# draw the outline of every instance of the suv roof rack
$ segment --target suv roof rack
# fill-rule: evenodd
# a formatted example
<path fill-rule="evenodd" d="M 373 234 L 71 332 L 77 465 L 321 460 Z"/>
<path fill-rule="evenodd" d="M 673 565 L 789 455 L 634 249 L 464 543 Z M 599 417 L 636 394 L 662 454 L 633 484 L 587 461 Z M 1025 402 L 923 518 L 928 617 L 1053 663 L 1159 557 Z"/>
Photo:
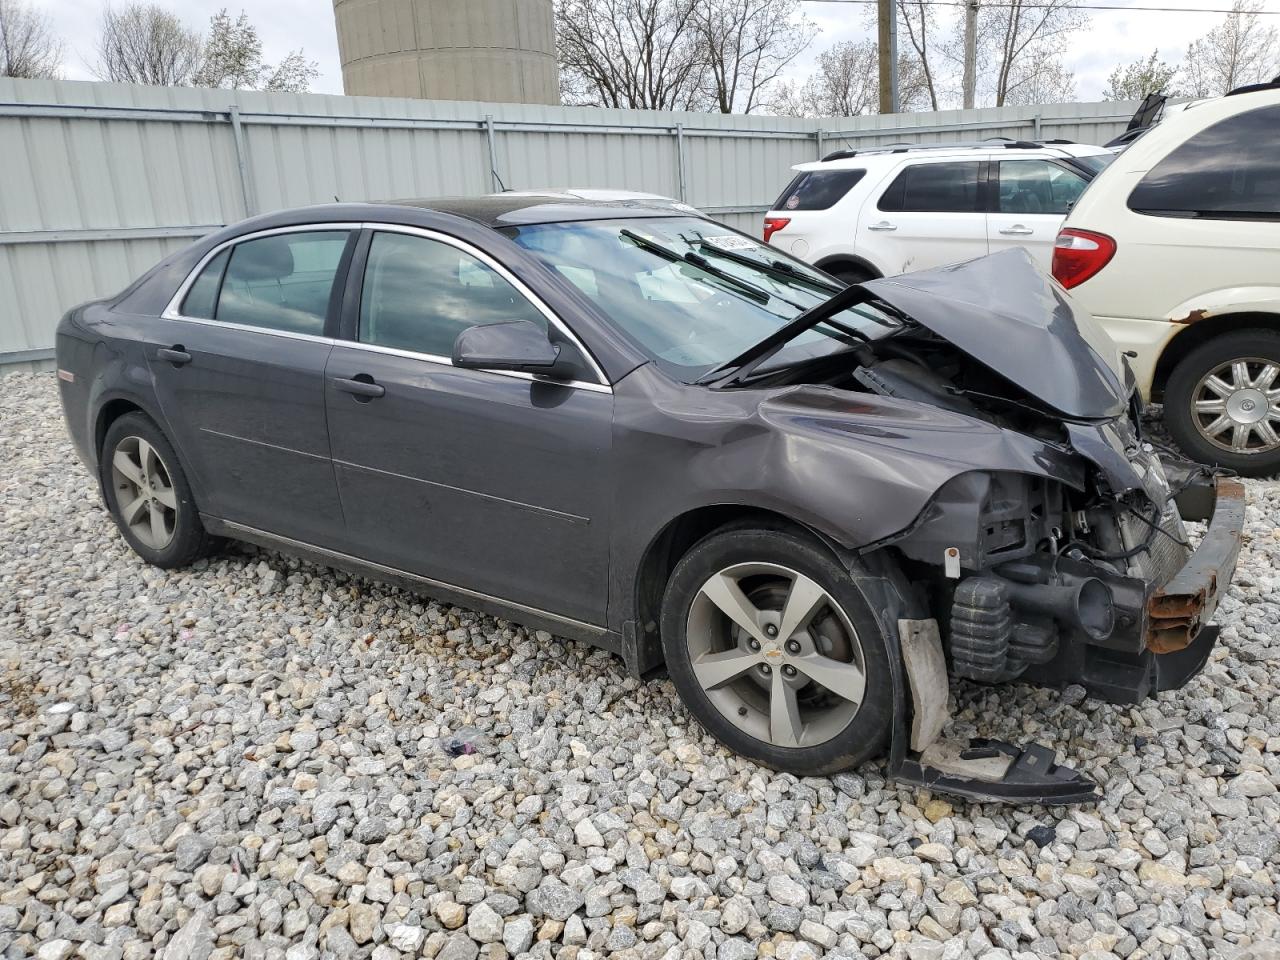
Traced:
<path fill-rule="evenodd" d="M 1265 82 L 1244 85 L 1233 89 L 1227 92 L 1226 96 L 1229 96 L 1268 90 L 1280 89 L 1280 75 L 1276 75 L 1272 80 Z"/>
<path fill-rule="evenodd" d="M 1039 149 L 1046 145 L 1069 143 L 1073 142 L 1068 140 L 1045 140 L 1039 141 L 1017 140 L 1001 137 L 994 137 L 982 141 L 918 144 L 889 144 L 858 149 L 837 150 L 823 156 L 821 162 L 825 162 L 875 154 L 891 154 L 906 153 L 918 150 L 939 150 L 973 148 Z"/>

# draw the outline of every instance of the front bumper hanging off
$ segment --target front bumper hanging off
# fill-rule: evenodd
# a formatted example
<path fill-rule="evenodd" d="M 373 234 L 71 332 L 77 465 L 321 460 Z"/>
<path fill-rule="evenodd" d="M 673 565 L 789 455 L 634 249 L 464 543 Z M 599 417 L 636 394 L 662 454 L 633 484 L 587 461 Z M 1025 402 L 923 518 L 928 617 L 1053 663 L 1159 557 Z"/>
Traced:
<path fill-rule="evenodd" d="M 1135 696 L 1182 687 L 1204 667 L 1218 638 L 1218 627 L 1209 622 L 1231 581 L 1240 549 L 1245 513 L 1245 489 L 1239 481 L 1223 477 L 1197 482 L 1178 477 L 1184 488 L 1177 498 L 1179 513 L 1188 521 L 1209 520 L 1207 531 L 1182 568 L 1167 583 L 1150 591 L 1146 602 L 1143 649 L 1114 667 L 1142 675 L 1131 679 Z M 1053 750 L 1035 743 L 1024 747 L 982 738 L 964 745 L 936 738 L 946 716 L 939 717 L 937 701 L 946 702 L 945 675 L 939 692 L 937 667 L 943 657 L 935 626 L 932 640 L 917 629 L 902 647 L 917 718 L 932 705 L 932 716 L 928 724 L 912 723 L 911 751 L 893 761 L 889 774 L 899 781 L 974 800 L 1057 805 L 1098 800 L 1097 785 L 1088 777 L 1057 761 Z"/>

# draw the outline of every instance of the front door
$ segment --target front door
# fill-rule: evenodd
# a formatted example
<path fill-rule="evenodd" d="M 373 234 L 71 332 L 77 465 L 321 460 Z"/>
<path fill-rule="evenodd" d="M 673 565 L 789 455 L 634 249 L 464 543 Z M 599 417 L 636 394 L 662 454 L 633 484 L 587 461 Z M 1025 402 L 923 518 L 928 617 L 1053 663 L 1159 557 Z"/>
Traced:
<path fill-rule="evenodd" d="M 857 247 L 874 253 L 875 262 L 883 265 L 887 275 L 926 269 L 983 256 L 988 252 L 986 218 L 982 201 L 982 161 L 941 161 L 913 158 L 900 170 L 877 200 L 867 205 L 861 213 L 857 230 Z"/>
<path fill-rule="evenodd" d="M 998 169 L 993 209 L 987 218 L 989 251 L 993 253 L 1013 247 L 1025 247 L 1047 272 L 1050 268 L 1056 236 L 1067 213 L 1088 182 L 1080 173 L 1057 161 L 1036 158 L 1003 160 L 992 165 Z"/>
<path fill-rule="evenodd" d="M 588 372 L 575 384 L 552 383 L 517 374 L 455 368 L 449 360 L 456 335 L 471 325 L 529 319 L 547 329 L 550 318 L 512 277 L 485 256 L 445 236 L 422 231 L 380 231 L 371 235 L 360 293 L 355 342 L 336 344 L 327 366 L 326 397 L 332 452 L 353 553 L 397 569 L 590 624 L 604 625 L 608 587 L 608 528 L 612 485 L 609 469 L 613 399 L 610 388 Z"/>
<path fill-rule="evenodd" d="M 156 325 L 147 352 L 163 414 L 175 431 L 174 442 L 199 482 L 205 513 L 308 543 L 327 545 L 341 525 L 341 512 L 330 454 L 324 407 L 324 370 L 333 342 L 325 334 L 329 316 L 336 320 L 335 282 L 351 236 L 350 230 L 283 231 L 242 241 L 214 255 L 176 305 Z"/>

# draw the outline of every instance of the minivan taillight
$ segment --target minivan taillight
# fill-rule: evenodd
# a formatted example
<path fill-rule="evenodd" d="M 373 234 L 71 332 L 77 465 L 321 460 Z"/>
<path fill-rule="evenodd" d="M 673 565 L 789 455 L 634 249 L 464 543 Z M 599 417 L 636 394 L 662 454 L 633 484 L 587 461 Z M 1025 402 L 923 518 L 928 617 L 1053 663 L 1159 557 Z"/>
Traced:
<path fill-rule="evenodd" d="M 1059 231 L 1054 247 L 1052 259 L 1052 274 L 1064 288 L 1071 289 L 1081 284 L 1095 275 L 1111 260 L 1117 249 L 1115 240 L 1106 234 L 1071 228 L 1064 228 Z"/>
<path fill-rule="evenodd" d="M 773 234 L 785 228 L 790 222 L 790 218 L 770 217 L 764 218 L 763 235 L 764 242 L 768 243 Z"/>

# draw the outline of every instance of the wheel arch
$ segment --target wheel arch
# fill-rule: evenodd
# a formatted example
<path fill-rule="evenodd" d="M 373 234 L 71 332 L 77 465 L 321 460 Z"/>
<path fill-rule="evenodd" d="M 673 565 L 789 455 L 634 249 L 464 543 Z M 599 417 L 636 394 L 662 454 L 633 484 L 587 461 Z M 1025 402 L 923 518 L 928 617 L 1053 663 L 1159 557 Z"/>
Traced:
<path fill-rule="evenodd" d="M 1163 401 L 1164 390 L 1174 369 L 1194 350 L 1218 336 L 1241 331 L 1256 329 L 1280 334 L 1280 314 L 1263 311 L 1243 311 L 1201 316 L 1193 311 L 1183 325 L 1182 330 L 1169 340 L 1157 361 L 1153 376 L 1151 393 L 1152 399 L 1158 402 Z"/>
<path fill-rule="evenodd" d="M 853 267 L 869 271 L 876 278 L 884 277 L 884 272 L 868 259 L 858 255 L 847 253 L 837 253 L 822 258 L 813 265 L 827 272 L 832 272 L 842 267 Z"/>

